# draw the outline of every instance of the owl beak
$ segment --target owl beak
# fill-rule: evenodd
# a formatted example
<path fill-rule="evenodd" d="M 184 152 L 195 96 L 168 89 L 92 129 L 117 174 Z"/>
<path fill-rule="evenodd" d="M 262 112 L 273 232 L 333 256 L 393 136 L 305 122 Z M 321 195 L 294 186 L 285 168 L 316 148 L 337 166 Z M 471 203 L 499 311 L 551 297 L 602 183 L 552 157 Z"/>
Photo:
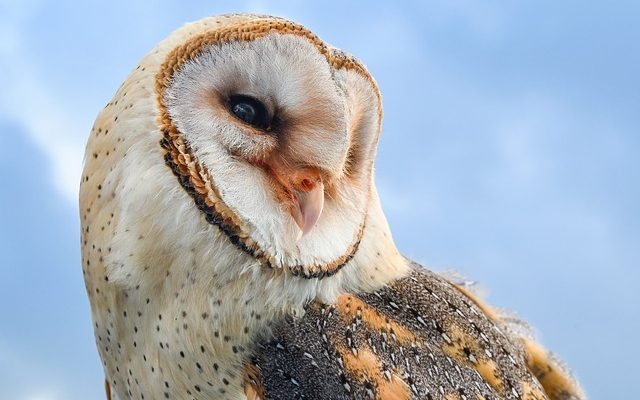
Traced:
<path fill-rule="evenodd" d="M 292 168 L 287 166 L 280 160 L 276 159 L 266 164 L 265 167 L 269 173 L 273 176 L 283 190 L 281 191 L 275 190 L 280 193 L 279 198 L 287 207 L 293 219 L 299 228 L 297 240 L 309 233 L 316 224 L 323 210 L 325 191 L 322 174 L 318 169 L 311 167 L 304 167 Z"/>
<path fill-rule="evenodd" d="M 294 203 L 291 211 L 291 215 L 301 231 L 299 239 L 309 233 L 317 222 L 322 212 L 324 203 L 324 186 L 321 178 L 318 176 L 313 179 L 306 178 L 301 180 L 301 182 L 293 193 Z"/>

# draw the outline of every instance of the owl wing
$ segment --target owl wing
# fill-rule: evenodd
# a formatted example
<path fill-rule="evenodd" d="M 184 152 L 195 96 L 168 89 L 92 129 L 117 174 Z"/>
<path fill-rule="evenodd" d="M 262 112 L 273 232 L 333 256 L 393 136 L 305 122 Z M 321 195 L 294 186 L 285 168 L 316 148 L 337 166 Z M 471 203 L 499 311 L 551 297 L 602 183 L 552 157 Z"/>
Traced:
<path fill-rule="evenodd" d="M 258 345 L 247 372 L 247 398 L 252 399 L 535 399 L 584 399 L 576 382 L 536 342 L 516 336 L 498 314 L 478 301 L 470 292 L 415 264 L 410 274 L 372 293 L 341 295 L 335 304 L 329 305 L 316 302 L 309 305 L 303 318 L 288 318 L 273 329 L 273 335 Z"/>

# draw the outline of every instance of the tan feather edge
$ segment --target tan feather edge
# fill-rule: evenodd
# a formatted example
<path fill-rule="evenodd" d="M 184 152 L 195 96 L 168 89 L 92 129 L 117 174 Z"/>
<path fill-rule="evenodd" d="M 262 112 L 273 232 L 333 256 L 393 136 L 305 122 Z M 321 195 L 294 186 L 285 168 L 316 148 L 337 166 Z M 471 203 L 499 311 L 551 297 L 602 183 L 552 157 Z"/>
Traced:
<path fill-rule="evenodd" d="M 532 340 L 520 337 L 526 359 L 527 367 L 538 380 L 550 400 L 580 400 L 587 399 L 576 380 L 554 360 L 550 352 L 538 343 Z M 453 286 L 474 303 L 489 319 L 498 324 L 503 322 L 498 313 L 495 311 L 477 296 L 462 286 L 458 285 Z M 525 393 L 527 398 L 539 398 L 534 389 L 525 386 Z"/>
<path fill-rule="evenodd" d="M 106 397 L 107 400 L 111 400 L 111 391 L 109 382 L 105 379 L 105 384 L 104 382 L 105 387 L 105 391 Z"/>

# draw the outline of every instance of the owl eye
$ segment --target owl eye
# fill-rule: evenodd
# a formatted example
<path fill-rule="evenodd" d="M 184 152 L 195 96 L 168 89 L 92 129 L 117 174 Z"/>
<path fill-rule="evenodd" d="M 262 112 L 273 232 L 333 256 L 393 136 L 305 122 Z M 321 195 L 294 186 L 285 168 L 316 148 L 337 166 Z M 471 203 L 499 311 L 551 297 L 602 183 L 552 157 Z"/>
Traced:
<path fill-rule="evenodd" d="M 270 116 L 264 104 L 257 100 L 251 97 L 243 95 L 234 95 L 230 97 L 229 102 L 230 111 L 238 118 L 251 126 L 261 129 L 268 129 L 270 126 Z"/>

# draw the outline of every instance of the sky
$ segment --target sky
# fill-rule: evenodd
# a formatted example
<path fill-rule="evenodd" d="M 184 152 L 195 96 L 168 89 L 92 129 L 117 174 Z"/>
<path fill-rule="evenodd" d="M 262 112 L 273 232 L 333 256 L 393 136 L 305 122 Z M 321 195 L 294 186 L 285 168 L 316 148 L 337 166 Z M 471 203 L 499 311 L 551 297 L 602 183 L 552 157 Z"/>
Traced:
<path fill-rule="evenodd" d="M 640 326 L 640 133 L 640 3 L 631 1 L 606 2 L 562 1 L 461 1 L 372 2 L 230 1 L 204 2 L 166 1 L 0 1 L 0 141 L 7 147 L 0 161 L 0 398 L 22 400 L 70 400 L 103 399 L 103 373 L 94 343 L 89 310 L 81 275 L 77 194 L 85 141 L 96 115 L 147 51 L 181 24 L 210 15 L 240 11 L 276 14 L 302 23 L 330 43 L 361 58 L 378 82 L 383 94 L 385 115 L 376 168 L 377 186 L 398 247 L 406 255 L 435 270 L 455 270 L 479 282 L 491 304 L 514 312 L 534 326 L 540 340 L 569 363 L 592 399 L 627 399 L 639 375 L 637 336 Z"/>

